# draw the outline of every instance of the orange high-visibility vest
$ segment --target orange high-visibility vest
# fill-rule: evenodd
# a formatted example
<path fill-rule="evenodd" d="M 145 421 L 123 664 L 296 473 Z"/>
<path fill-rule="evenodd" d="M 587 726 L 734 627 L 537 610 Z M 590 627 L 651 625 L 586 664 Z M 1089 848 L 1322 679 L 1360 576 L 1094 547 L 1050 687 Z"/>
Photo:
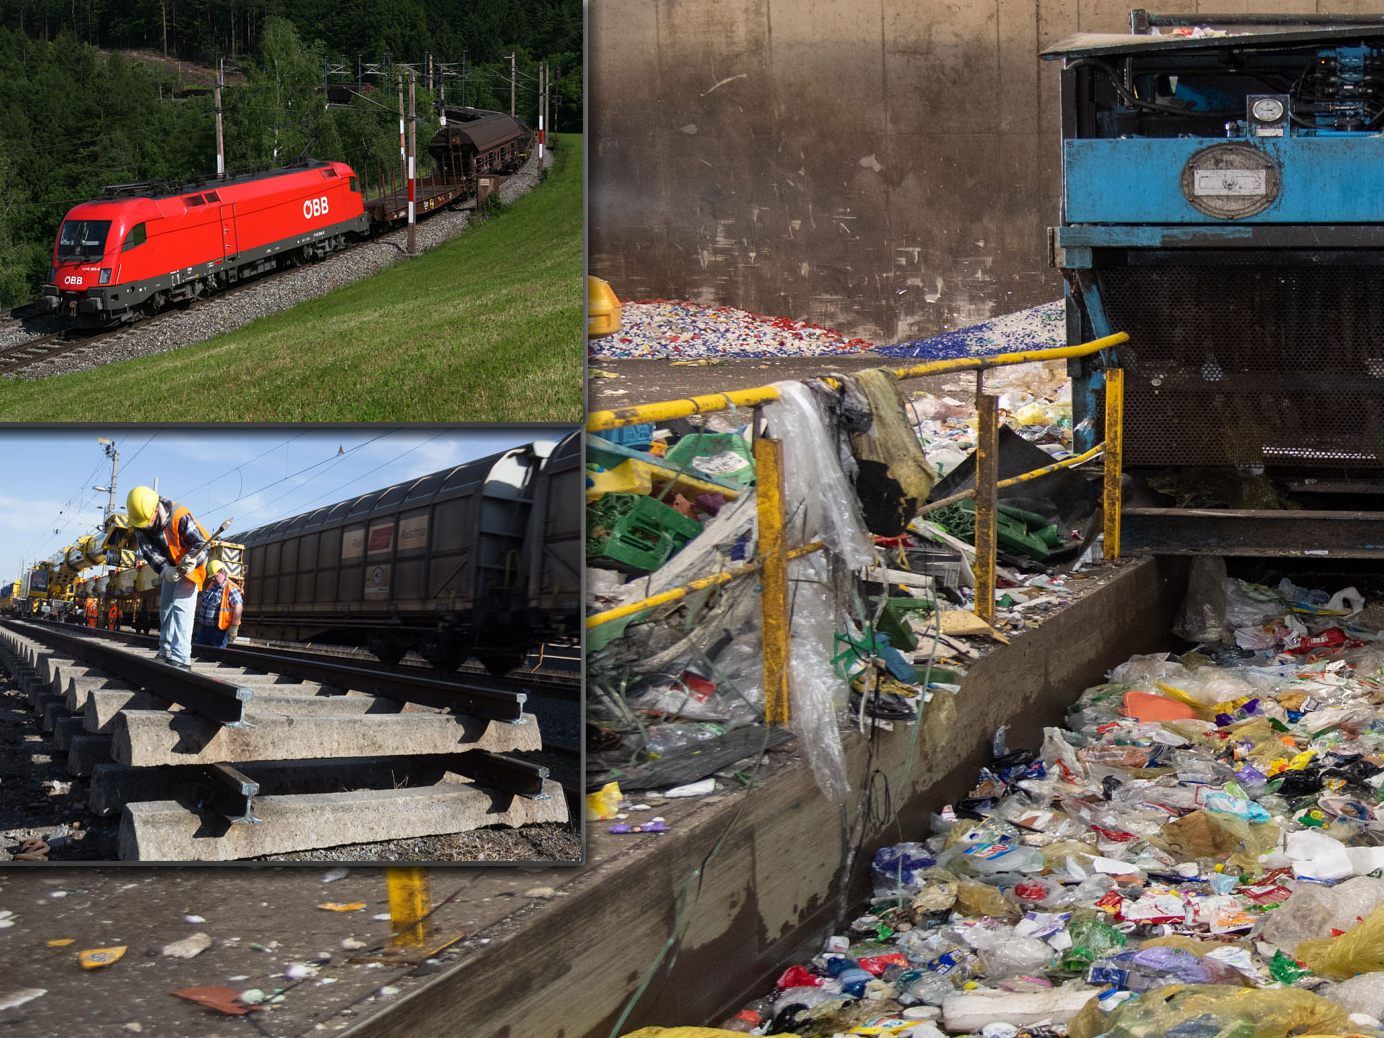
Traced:
<path fill-rule="evenodd" d="M 230 604 L 230 591 L 233 583 L 229 577 L 222 583 L 222 590 L 221 601 L 218 613 L 218 628 L 225 631 L 230 627 L 234 611 Z"/>
<path fill-rule="evenodd" d="M 192 518 L 189 510 L 183 506 L 175 505 L 171 514 L 166 538 L 173 564 L 177 565 L 188 552 L 188 548 L 183 544 L 180 530 L 182 516 Z M 192 571 L 189 576 L 199 590 L 203 587 L 206 574 L 204 563 Z M 209 535 L 203 526 L 193 518 L 193 521 L 204 540 L 208 539 Z"/>
<path fill-rule="evenodd" d="M 97 601 L 93 598 L 88 598 L 83 605 L 88 627 L 95 627 L 97 622 L 98 608 Z"/>

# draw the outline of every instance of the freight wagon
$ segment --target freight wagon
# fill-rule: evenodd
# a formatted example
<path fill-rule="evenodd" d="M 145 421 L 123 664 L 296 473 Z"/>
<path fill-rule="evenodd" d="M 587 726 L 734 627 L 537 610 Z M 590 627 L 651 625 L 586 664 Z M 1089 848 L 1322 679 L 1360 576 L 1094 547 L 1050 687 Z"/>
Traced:
<path fill-rule="evenodd" d="M 532 140 L 532 132 L 523 122 L 509 115 L 471 108 L 454 108 L 447 108 L 447 123 L 442 126 L 429 144 L 428 149 L 438 173 L 446 180 L 468 180 L 480 175 L 511 173 L 522 166 Z"/>
<path fill-rule="evenodd" d="M 494 673 L 505 673 L 521 663 L 530 650 L 544 642 L 577 637 L 580 613 L 580 510 L 575 507 L 582 473 L 578 433 L 557 444 L 539 441 L 270 524 L 233 537 L 246 545 L 247 584 L 242 632 L 251 637 L 366 647 L 385 662 L 395 662 L 415 649 L 437 668 L 453 669 L 472 656 Z"/>

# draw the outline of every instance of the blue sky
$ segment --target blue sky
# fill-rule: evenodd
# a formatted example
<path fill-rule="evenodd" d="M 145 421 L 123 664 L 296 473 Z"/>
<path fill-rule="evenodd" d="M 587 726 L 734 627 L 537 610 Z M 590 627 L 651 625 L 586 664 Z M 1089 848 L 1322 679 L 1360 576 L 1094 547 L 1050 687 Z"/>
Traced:
<path fill-rule="evenodd" d="M 159 492 L 190 508 L 209 530 L 233 516 L 233 533 L 539 439 L 557 440 L 563 431 L 544 427 L 503 429 L 402 428 L 380 425 L 365 427 L 191 430 L 174 426 L 105 429 L 98 427 L 35 432 L 0 430 L 0 581 L 20 578 L 20 566 L 49 556 L 100 525 L 107 496 L 92 487 L 105 486 L 111 470 L 97 438 L 113 439 L 121 454 L 116 509 L 123 512 L 125 495 L 134 485 L 158 483 Z"/>

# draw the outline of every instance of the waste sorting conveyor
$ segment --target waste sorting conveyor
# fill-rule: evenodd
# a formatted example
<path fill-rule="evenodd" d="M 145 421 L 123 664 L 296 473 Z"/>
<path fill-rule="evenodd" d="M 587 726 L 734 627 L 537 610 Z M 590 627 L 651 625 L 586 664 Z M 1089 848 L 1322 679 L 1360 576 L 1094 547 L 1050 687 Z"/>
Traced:
<path fill-rule="evenodd" d="M 1218 26 L 1157 35 L 1078 34 L 1047 49 L 1044 58 L 1061 60 L 1062 203 L 1061 224 L 1050 231 L 1050 252 L 1066 283 L 1068 342 L 1075 343 L 1123 330 L 1131 340 L 1114 352 L 1125 373 L 1124 461 L 1134 485 L 1125 502 L 1123 548 L 1128 553 L 1377 557 L 1384 551 L 1384 344 L 1377 333 L 1384 319 L 1384 28 L 1378 17 L 1283 16 L 1270 32 L 1264 15 L 1161 16 L 1135 11 L 1134 30 L 1212 22 Z M 1077 451 L 1100 438 L 1106 357 L 1072 361 Z"/>

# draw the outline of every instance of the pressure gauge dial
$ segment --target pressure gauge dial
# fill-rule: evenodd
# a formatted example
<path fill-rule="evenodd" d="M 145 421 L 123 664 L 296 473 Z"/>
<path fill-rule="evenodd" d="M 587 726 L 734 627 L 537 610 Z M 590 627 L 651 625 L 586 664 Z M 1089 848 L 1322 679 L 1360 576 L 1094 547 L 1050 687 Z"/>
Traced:
<path fill-rule="evenodd" d="M 1262 97 L 1252 102 L 1251 113 L 1255 120 L 1265 123 L 1275 123 L 1281 120 L 1284 114 L 1285 107 L 1282 101 L 1275 97 Z"/>

